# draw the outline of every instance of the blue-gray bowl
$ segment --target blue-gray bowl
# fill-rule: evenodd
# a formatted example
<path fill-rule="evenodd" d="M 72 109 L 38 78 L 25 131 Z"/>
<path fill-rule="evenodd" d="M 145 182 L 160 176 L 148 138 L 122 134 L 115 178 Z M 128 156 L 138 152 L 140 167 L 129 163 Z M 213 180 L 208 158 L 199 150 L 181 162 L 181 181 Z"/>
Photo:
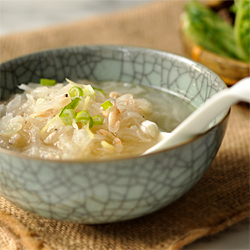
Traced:
<path fill-rule="evenodd" d="M 70 161 L 44 160 L 26 157 L 14 152 L 0 148 L 0 195 L 24 210 L 52 219 L 89 224 L 106 223 L 127 220 L 148 214 L 170 204 L 191 189 L 203 175 L 214 159 L 225 134 L 229 113 L 228 111 L 219 117 L 208 131 L 185 143 L 163 151 L 141 157 L 102 161 Z M 86 79 L 98 81 L 112 80 L 146 85 L 169 90 L 184 96 L 197 107 L 217 92 L 227 87 L 220 77 L 203 65 L 183 57 L 170 53 L 148 49 L 122 46 L 97 45 L 62 48 L 44 51 L 20 57 L 1 64 L 0 85 L 0 99 L 5 100 L 18 91 L 17 86 L 22 83 L 39 82 L 40 78 L 53 78 L 60 82 L 67 78 L 74 79 Z"/>

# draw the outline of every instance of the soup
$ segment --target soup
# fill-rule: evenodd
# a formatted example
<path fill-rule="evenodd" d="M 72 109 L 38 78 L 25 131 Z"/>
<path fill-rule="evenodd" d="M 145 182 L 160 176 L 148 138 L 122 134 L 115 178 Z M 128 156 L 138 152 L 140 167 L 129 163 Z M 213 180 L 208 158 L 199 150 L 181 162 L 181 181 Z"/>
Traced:
<path fill-rule="evenodd" d="M 192 105 L 185 100 L 168 92 L 136 84 L 117 82 L 93 82 L 82 80 L 76 83 L 67 79 L 67 83 L 56 83 L 47 79 L 43 79 L 42 84 L 31 83 L 27 85 L 21 84 L 20 88 L 25 92 L 15 95 L 10 101 L 0 104 L 0 147 L 18 152 L 29 157 L 36 157 L 48 159 L 69 160 L 79 160 L 106 159 L 139 155 L 160 141 L 159 130 L 170 132 L 195 109 Z"/>

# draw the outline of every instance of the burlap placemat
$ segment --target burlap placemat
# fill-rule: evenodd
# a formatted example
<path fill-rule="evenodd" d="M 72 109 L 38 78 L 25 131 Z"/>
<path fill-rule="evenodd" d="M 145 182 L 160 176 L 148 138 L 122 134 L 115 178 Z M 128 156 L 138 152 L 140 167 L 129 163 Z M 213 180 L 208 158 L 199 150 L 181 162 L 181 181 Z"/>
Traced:
<path fill-rule="evenodd" d="M 86 44 L 115 44 L 136 46 L 152 48 L 182 54 L 182 45 L 179 38 L 179 30 L 180 16 L 184 2 L 183 0 L 165 0 L 167 1 L 149 3 L 129 10 L 117 12 L 113 14 L 103 15 L 96 18 L 92 18 L 85 20 L 73 22 L 65 25 L 48 28 L 32 32 L 20 33 L 4 37 L 0 39 L 1 53 L 0 61 L 5 61 L 18 56 L 35 51 L 52 48 Z"/>
<path fill-rule="evenodd" d="M 26 212 L 16 207 L 0 196 L 0 250 L 7 250 L 41 249 L 104 250 L 110 249 L 119 250 L 138 250 L 179 249 L 199 238 L 216 233 L 250 216 L 249 189 L 250 141 L 250 114 L 248 105 L 241 104 L 233 106 L 226 135 L 221 147 L 212 165 L 202 179 L 187 194 L 171 205 L 152 214 L 133 220 L 113 224 L 89 226 L 49 220 Z M 183 55 L 179 34 L 179 18 L 184 1 L 163 1 L 161 2 L 154 2 L 129 10 L 101 16 L 64 25 L 31 32 L 9 35 L 0 39 L 2 62 L 21 55 L 35 51 L 51 48 L 85 44 L 119 44 L 146 47 L 163 50 Z"/>

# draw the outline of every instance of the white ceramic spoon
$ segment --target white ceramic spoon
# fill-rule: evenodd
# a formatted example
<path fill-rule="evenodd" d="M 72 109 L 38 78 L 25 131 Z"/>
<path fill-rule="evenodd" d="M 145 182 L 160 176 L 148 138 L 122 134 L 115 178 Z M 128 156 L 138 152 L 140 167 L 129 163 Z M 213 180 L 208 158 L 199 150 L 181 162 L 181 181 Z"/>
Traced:
<path fill-rule="evenodd" d="M 198 108 L 180 124 L 170 133 L 165 132 L 161 132 L 162 140 L 158 143 L 146 151 L 141 155 L 143 155 L 166 149 L 167 148 L 174 146 L 191 138 L 203 132 L 207 129 L 209 124 L 220 114 L 224 111 L 228 109 L 233 105 L 240 101 L 249 102 L 250 104 L 250 76 L 241 80 L 229 88 L 225 89 L 218 93 L 213 96 Z"/>

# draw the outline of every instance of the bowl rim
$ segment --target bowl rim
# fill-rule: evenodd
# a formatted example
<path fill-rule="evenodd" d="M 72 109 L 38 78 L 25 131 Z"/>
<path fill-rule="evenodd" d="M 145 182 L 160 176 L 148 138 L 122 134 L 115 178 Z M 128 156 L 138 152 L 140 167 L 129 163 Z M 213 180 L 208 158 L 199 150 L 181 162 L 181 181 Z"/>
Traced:
<path fill-rule="evenodd" d="M 108 48 L 106 49 L 112 48 L 116 51 L 122 51 L 125 49 L 135 50 L 134 51 L 138 50 L 142 52 L 147 52 L 161 54 L 163 53 L 170 56 L 174 58 L 180 59 L 190 63 L 194 63 L 198 65 L 218 78 L 223 82 L 226 88 L 228 87 L 222 78 L 216 73 L 203 64 L 196 61 L 187 57 L 166 51 L 143 47 L 131 46 L 124 45 L 102 44 L 91 44 L 87 45 L 81 45 L 61 47 L 49 49 L 46 49 L 22 55 L 0 63 L 0 70 L 4 65 L 8 66 L 8 64 L 12 64 L 13 61 L 22 60 L 31 56 L 40 55 L 51 52 L 56 52 L 65 50 L 70 49 L 93 48 Z M 106 159 L 99 160 L 95 159 L 79 160 L 79 159 L 74 160 L 74 159 L 65 160 L 38 158 L 40 157 L 32 157 L 24 155 L 22 153 L 6 149 L 0 147 L 0 154 L 4 154 L 24 159 L 35 161 L 39 161 L 53 163 L 58 163 L 65 164 L 72 163 L 85 164 L 92 163 L 100 164 L 104 162 L 108 162 L 125 161 L 137 158 L 147 157 L 151 156 L 183 146 L 193 141 L 197 140 L 201 137 L 209 133 L 225 121 L 231 112 L 231 108 L 229 108 L 226 114 L 222 117 L 220 121 L 210 128 L 204 132 L 174 146 L 145 155 L 136 155 L 128 157 L 121 157 Z"/>

